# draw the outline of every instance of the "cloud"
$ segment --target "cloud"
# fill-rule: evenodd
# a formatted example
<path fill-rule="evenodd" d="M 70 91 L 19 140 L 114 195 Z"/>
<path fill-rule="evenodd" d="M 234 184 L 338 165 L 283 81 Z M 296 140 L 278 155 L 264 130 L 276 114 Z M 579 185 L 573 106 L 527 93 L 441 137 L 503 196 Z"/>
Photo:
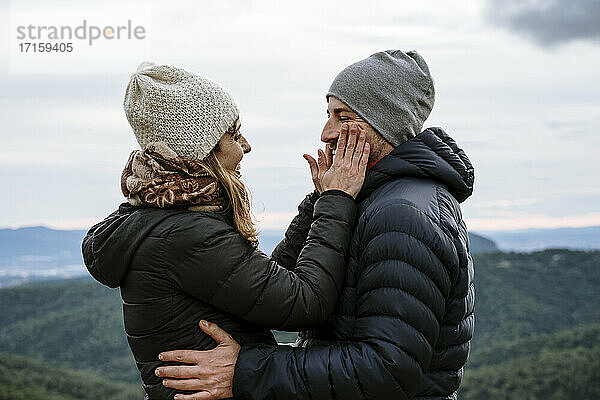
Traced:
<path fill-rule="evenodd" d="M 0 65 L 0 138 L 0 175 L 10 195 L 0 201 L 1 224 L 51 223 L 57 226 L 86 226 L 89 217 L 102 217 L 123 199 L 119 187 L 120 172 L 131 150 L 138 147 L 121 107 L 130 72 L 144 59 L 174 64 L 204 75 L 224 85 L 234 95 L 242 113 L 242 128 L 253 147 L 243 164 L 243 175 L 254 196 L 253 207 L 263 229 L 283 227 L 312 185 L 302 152 L 314 153 L 326 118 L 324 93 L 339 70 L 375 51 L 388 48 L 419 49 L 428 61 L 439 89 L 435 108 L 426 126 L 443 126 L 465 150 L 477 168 L 476 193 L 464 206 L 464 215 L 482 226 L 509 225 L 570 222 L 561 218 L 574 210 L 583 216 L 596 211 L 600 193 L 596 183 L 600 160 L 596 155 L 600 137 L 593 136 L 600 119 L 598 93 L 600 89 L 598 52 L 581 50 L 578 46 L 564 46 L 552 52 L 532 46 L 516 35 L 498 35 L 486 18 L 503 19 L 503 25 L 511 27 L 509 18 L 541 7 L 552 12 L 554 1 L 525 1 L 520 9 L 517 0 L 468 2 L 443 1 L 427 2 L 372 0 L 367 3 L 357 0 L 283 2 L 275 0 L 216 0 L 130 1 L 106 0 L 101 3 L 60 0 L 45 3 L 34 0 L 0 1 L 0 30 L 7 29 L 5 48 L 0 34 L 0 52 L 9 62 Z M 15 24 L 77 25 L 85 18 L 98 26 L 130 20 L 147 27 L 149 49 L 129 49 L 127 41 L 82 45 L 75 57 L 41 54 L 39 59 L 21 58 L 27 65 L 17 65 L 7 56 L 14 50 Z M 527 216 L 540 214 L 543 220 L 522 220 Z M 560 6 L 580 9 L 581 2 Z M 484 5 L 490 7 L 489 15 L 482 13 Z"/>
<path fill-rule="evenodd" d="M 542 45 L 549 46 L 581 39 L 596 41 L 600 40 L 600 1 L 594 0 L 487 0 L 485 11 L 486 16 L 490 21 L 509 28 L 517 32 L 527 35 Z"/>

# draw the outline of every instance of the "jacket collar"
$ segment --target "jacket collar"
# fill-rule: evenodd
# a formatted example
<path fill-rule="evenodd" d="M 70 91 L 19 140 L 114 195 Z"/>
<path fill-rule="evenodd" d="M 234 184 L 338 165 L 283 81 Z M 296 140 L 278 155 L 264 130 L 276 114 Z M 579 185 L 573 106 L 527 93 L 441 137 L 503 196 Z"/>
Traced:
<path fill-rule="evenodd" d="M 463 150 L 459 148 L 455 141 L 439 127 L 433 127 L 425 130 L 418 135 L 400 145 L 374 165 L 366 172 L 365 181 L 356 200 L 361 201 L 368 197 L 373 191 L 382 185 L 394 179 L 402 177 L 412 177 L 430 179 L 444 184 L 450 192 L 459 202 L 463 202 L 472 194 L 474 181 L 474 168 Z"/>

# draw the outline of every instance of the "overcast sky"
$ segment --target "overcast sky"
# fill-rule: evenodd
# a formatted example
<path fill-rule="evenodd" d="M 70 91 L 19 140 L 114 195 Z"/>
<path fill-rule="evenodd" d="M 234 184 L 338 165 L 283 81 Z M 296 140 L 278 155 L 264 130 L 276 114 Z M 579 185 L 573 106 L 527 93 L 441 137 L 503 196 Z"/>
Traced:
<path fill-rule="evenodd" d="M 600 225 L 600 136 L 596 133 L 600 122 L 600 1 L 393 1 L 189 1 L 60 1 L 0 0 L 1 53 L 0 74 L 0 178 L 9 192 L 0 198 L 0 227 L 42 224 L 62 228 L 86 228 L 106 215 L 123 201 L 118 179 L 130 152 L 138 147 L 121 105 L 129 76 L 143 60 L 177 65 L 204 75 L 224 85 L 239 103 L 244 133 L 254 148 L 243 160 L 243 175 L 253 194 L 254 208 L 263 229 L 282 228 L 290 221 L 298 203 L 312 187 L 303 153 L 315 153 L 326 116 L 325 94 L 334 76 L 347 65 L 384 49 L 418 50 L 428 63 L 436 85 L 437 96 L 434 110 L 424 126 L 441 126 L 464 148 L 476 168 L 475 194 L 462 205 L 469 229 L 487 230 Z M 97 40 L 90 47 L 86 40 L 73 40 L 73 53 L 20 53 L 17 26 L 80 26 L 85 18 L 87 24 L 101 27 L 131 24 L 145 28 L 145 40 Z"/>

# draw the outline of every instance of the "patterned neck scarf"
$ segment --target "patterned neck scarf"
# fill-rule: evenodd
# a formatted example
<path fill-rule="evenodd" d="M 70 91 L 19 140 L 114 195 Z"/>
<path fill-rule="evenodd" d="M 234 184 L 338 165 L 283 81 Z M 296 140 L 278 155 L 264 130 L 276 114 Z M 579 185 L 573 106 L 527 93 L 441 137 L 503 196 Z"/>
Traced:
<path fill-rule="evenodd" d="M 227 206 L 227 199 L 223 187 L 199 163 L 191 159 L 179 156 L 163 142 L 153 142 L 148 144 L 143 151 L 136 150 L 131 153 L 121 177 L 121 191 L 132 205 L 144 205 L 161 208 L 184 207 L 196 211 L 221 211 Z"/>

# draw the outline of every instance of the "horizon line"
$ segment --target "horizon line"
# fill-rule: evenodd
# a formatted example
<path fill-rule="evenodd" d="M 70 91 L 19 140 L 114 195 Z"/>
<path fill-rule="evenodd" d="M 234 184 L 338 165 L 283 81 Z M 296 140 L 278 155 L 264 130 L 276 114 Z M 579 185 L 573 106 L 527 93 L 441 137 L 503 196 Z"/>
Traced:
<path fill-rule="evenodd" d="M 600 227 L 600 214 L 596 213 L 592 215 L 587 215 L 563 217 L 535 217 L 519 219 L 502 219 L 480 218 L 465 219 L 468 231 L 475 233 L 538 230 L 580 229 Z M 88 230 L 95 224 L 103 220 L 103 218 L 79 218 L 62 220 L 29 222 L 0 225 L 1 230 L 14 230 L 40 227 L 55 230 L 65 231 Z M 296 213 L 277 213 L 255 214 L 255 219 L 259 232 L 274 231 L 285 231 Z"/>

